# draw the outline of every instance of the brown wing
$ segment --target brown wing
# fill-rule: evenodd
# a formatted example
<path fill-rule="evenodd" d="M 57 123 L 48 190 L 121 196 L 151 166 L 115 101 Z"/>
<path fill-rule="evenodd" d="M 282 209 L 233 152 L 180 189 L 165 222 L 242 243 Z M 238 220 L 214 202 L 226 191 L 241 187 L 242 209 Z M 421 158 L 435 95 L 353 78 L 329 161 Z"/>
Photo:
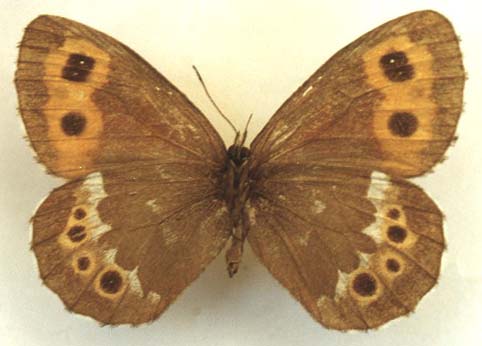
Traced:
<path fill-rule="evenodd" d="M 455 128 L 462 108 L 462 96 L 465 76 L 457 37 L 449 21 L 433 10 L 413 13 L 391 21 L 362 36 L 336 54 L 307 80 L 279 109 L 252 144 L 252 151 L 259 164 L 264 161 L 314 163 L 338 167 L 352 167 L 381 170 L 393 175 L 407 177 L 421 175 L 439 162 L 454 137 Z"/>
<path fill-rule="evenodd" d="M 21 112 L 29 138 L 41 161 L 53 174 L 73 180 L 53 191 L 33 217 L 33 249 L 37 258 L 42 279 L 63 301 L 68 309 L 90 316 L 104 323 L 117 324 L 123 323 L 138 324 L 155 319 L 220 251 L 229 235 L 230 223 L 218 179 L 224 166 L 225 148 L 221 139 L 203 115 L 171 84 L 131 50 L 109 37 L 83 25 L 60 17 L 40 16 L 29 25 L 21 42 L 16 81 Z"/>
<path fill-rule="evenodd" d="M 185 177 L 196 174 L 195 167 L 178 167 L 177 171 L 180 178 L 166 176 L 160 180 L 155 168 L 141 168 L 127 172 L 92 173 L 85 178 L 70 182 L 54 190 L 38 209 L 33 219 L 33 233 L 32 246 L 38 262 L 40 275 L 45 284 L 59 296 L 69 310 L 89 316 L 105 324 L 140 324 L 157 318 L 193 280 L 197 278 L 207 265 L 221 250 L 230 234 L 232 226 L 225 203 L 218 198 L 219 193 L 209 183 Z"/>
<path fill-rule="evenodd" d="M 444 243 L 442 225 L 443 217 L 438 208 L 421 189 L 408 182 L 391 179 L 383 173 L 375 172 L 370 177 L 339 169 L 313 168 L 300 175 L 298 166 L 285 166 L 275 168 L 277 173 L 259 182 L 257 197 L 252 200 L 248 209 L 250 224 L 248 240 L 255 253 L 274 276 L 312 315 L 315 319 L 327 327 L 341 330 L 375 328 L 395 318 L 413 311 L 418 302 L 437 282 Z"/>
<path fill-rule="evenodd" d="M 420 299 L 437 281 L 444 244 L 441 212 L 422 190 L 400 178 L 421 175 L 442 159 L 444 152 L 453 139 L 462 104 L 462 91 L 465 77 L 457 38 L 450 23 L 441 15 L 431 11 L 411 13 L 387 23 L 366 34 L 339 52 L 317 71 L 277 112 L 253 143 L 251 156 L 252 196 L 247 215 L 250 221 L 249 241 L 258 256 L 276 278 L 294 295 L 319 322 L 328 327 L 342 330 L 373 328 L 413 310 Z"/>
<path fill-rule="evenodd" d="M 40 160 L 52 174 L 68 178 L 77 178 L 95 171 L 118 168 L 126 163 L 151 164 L 159 161 L 200 162 L 211 169 L 224 163 L 225 149 L 222 140 L 204 116 L 190 102 L 187 98 L 132 50 L 106 35 L 88 27 L 67 19 L 51 16 L 40 16 L 28 25 L 21 43 L 15 80 L 19 97 L 20 110 L 30 140 Z"/>

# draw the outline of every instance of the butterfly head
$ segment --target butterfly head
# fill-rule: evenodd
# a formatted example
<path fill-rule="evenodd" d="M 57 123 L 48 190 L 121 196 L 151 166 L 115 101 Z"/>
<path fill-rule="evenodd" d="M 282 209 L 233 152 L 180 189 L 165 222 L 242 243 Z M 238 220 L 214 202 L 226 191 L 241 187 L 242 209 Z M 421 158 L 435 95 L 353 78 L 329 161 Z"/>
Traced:
<path fill-rule="evenodd" d="M 236 144 L 234 144 L 229 147 L 227 151 L 228 159 L 231 161 L 238 167 L 242 166 L 245 161 L 247 161 L 250 155 L 250 150 L 246 147 Z"/>

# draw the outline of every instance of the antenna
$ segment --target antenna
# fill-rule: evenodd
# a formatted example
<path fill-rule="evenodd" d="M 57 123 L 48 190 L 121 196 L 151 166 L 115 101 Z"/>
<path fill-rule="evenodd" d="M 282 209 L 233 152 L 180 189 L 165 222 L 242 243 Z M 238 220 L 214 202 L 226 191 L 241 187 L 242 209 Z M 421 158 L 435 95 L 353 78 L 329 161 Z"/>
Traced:
<path fill-rule="evenodd" d="M 211 96 L 198 70 L 194 64 L 193 66 L 192 66 L 204 90 L 210 101 L 221 116 L 227 121 L 230 126 L 234 131 L 236 135 L 236 139 L 239 135 L 239 132 L 233 124 L 217 105 Z"/>
<path fill-rule="evenodd" d="M 251 113 L 249 117 L 245 126 L 245 129 L 244 129 L 241 141 L 241 146 L 244 145 L 245 141 L 247 137 L 247 130 L 253 115 L 253 113 Z"/>

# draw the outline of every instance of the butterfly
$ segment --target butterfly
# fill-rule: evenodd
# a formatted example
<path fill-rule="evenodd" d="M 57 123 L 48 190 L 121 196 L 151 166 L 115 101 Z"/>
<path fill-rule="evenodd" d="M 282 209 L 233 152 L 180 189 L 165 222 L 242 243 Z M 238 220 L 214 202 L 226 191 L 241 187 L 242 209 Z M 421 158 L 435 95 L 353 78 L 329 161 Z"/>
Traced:
<path fill-rule="evenodd" d="M 423 190 L 406 179 L 422 175 L 440 161 L 452 141 L 461 110 L 465 75 L 457 37 L 448 19 L 433 11 L 419 11 L 391 20 L 346 46 L 319 68 L 276 112 L 248 148 L 238 130 L 234 144 L 228 147 L 203 114 L 173 85 L 132 50 L 107 35 L 68 19 L 44 14 L 28 24 L 21 43 L 15 80 L 21 115 L 34 150 L 49 173 L 67 180 L 43 201 L 33 217 L 32 246 L 43 282 L 58 295 L 69 310 L 91 317 L 104 324 L 140 324 L 156 319 L 224 248 L 229 275 L 238 271 L 246 241 L 269 272 L 325 327 L 341 330 L 374 328 L 413 311 L 422 297 L 437 283 L 444 244 L 442 212 Z"/>

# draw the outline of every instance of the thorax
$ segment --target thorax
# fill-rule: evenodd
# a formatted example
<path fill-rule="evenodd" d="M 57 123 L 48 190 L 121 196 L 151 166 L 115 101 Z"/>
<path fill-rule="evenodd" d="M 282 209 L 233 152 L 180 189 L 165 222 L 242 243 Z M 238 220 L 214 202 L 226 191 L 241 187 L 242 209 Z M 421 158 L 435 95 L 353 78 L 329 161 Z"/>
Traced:
<path fill-rule="evenodd" d="M 247 148 L 237 144 L 230 146 L 227 152 L 227 157 L 225 179 L 225 196 L 235 227 L 239 224 L 245 203 L 249 197 L 250 191 L 249 164 L 250 150 Z"/>

